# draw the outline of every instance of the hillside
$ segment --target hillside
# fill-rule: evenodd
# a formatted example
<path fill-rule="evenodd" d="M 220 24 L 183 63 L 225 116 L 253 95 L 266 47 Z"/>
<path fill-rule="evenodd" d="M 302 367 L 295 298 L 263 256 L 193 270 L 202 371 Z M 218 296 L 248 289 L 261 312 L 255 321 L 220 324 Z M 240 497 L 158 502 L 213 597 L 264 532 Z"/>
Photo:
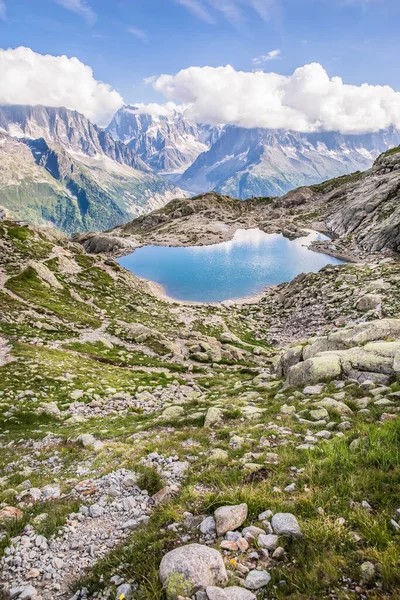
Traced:
<path fill-rule="evenodd" d="M 38 599 L 131 598 L 159 599 L 183 597 L 231 600 L 337 598 L 361 597 L 376 600 L 395 598 L 399 585 L 399 505 L 400 265 L 396 260 L 333 266 L 266 290 L 262 297 L 245 303 L 225 305 L 185 305 L 159 300 L 146 285 L 109 258 L 86 254 L 82 247 L 54 231 L 23 226 L 7 220 L 0 223 L 0 392 L 2 407 L 0 509 L 2 568 L 0 579 L 5 597 Z M 202 210 L 222 204 L 227 212 L 244 204 L 215 196 L 195 203 Z M 174 203 L 162 213 L 189 205 L 186 201 Z"/>

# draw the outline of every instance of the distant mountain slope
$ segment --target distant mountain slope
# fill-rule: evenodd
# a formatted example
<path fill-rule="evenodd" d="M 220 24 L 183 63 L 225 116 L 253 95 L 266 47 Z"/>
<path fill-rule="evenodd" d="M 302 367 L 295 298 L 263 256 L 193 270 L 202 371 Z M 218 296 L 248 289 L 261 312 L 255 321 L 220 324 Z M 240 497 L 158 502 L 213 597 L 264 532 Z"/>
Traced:
<path fill-rule="evenodd" d="M 170 117 L 164 116 L 153 116 L 149 114 L 140 114 L 135 106 L 124 106 L 118 111 L 106 131 L 115 139 L 123 142 L 136 152 L 139 157 L 156 171 L 160 173 L 180 173 L 193 163 L 200 154 L 208 150 L 213 142 L 218 138 L 220 128 L 197 124 L 186 119 L 184 115 L 176 113 Z"/>
<path fill-rule="evenodd" d="M 282 130 L 246 129 L 235 127 L 226 127 L 222 135 L 207 152 L 200 155 L 181 177 L 179 185 L 193 193 L 198 193 L 208 190 L 215 190 L 221 193 L 241 198 L 256 196 L 274 196 L 281 195 L 297 187 L 314 184 L 355 171 L 369 168 L 379 154 L 400 143 L 400 131 L 392 129 L 364 135 L 344 135 L 333 132 L 307 134 Z"/>
<path fill-rule="evenodd" d="M 135 151 L 121 142 L 117 142 L 79 113 L 62 108 L 8 106 L 0 108 L 0 205 L 17 218 L 41 224 L 50 223 L 68 232 L 108 228 L 127 221 L 133 217 L 163 205 L 172 198 L 183 194 L 181 190 L 156 174 L 136 155 Z"/>

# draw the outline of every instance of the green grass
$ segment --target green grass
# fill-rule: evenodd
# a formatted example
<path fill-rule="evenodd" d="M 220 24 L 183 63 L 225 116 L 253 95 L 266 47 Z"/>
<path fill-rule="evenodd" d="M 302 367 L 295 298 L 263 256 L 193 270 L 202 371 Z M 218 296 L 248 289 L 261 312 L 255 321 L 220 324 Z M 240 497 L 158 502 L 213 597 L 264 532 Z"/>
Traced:
<path fill-rule="evenodd" d="M 67 289 L 58 289 L 46 287 L 32 267 L 28 267 L 18 275 L 9 279 L 6 283 L 6 287 L 19 296 L 24 299 L 32 302 L 38 306 L 43 308 L 49 310 L 68 322 L 72 322 L 82 327 L 87 326 L 96 327 L 100 326 L 100 321 L 92 308 L 86 304 L 74 300 Z"/>
<path fill-rule="evenodd" d="M 329 192 L 341 186 L 349 183 L 353 183 L 359 180 L 364 173 L 360 171 L 356 171 L 356 172 L 346 175 L 331 179 L 319 184 L 309 186 L 311 190 L 317 193 L 324 193 Z"/>

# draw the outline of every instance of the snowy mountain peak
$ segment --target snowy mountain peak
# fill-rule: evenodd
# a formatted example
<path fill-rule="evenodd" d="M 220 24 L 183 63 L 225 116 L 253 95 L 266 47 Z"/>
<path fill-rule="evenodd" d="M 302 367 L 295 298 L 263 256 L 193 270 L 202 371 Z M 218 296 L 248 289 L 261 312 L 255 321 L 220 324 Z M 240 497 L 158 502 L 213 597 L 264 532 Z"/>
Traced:
<path fill-rule="evenodd" d="M 112 136 L 114 140 L 122 141 L 135 151 L 141 159 L 158 172 L 166 174 L 181 173 L 196 160 L 199 155 L 209 149 L 218 136 L 217 128 L 194 123 L 187 119 L 184 113 L 174 112 L 170 116 L 160 115 L 156 116 L 140 112 L 139 107 L 132 105 L 123 107 L 118 111 L 107 129 L 107 133 Z"/>

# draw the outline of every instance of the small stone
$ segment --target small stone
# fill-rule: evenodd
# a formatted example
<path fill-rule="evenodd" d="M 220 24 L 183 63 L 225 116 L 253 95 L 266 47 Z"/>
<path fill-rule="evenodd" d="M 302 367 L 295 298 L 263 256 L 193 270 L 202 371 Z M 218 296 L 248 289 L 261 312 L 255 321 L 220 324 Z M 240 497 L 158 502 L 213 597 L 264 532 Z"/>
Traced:
<path fill-rule="evenodd" d="M 23 515 L 23 511 L 18 508 L 9 506 L 6 506 L 0 510 L 0 522 L 2 521 L 6 521 L 14 519 L 18 519 L 22 517 Z"/>
<path fill-rule="evenodd" d="M 321 394 L 323 390 L 323 386 L 321 385 L 309 385 L 311 386 L 306 386 L 303 390 L 303 394 L 308 395 L 319 395 Z"/>
<path fill-rule="evenodd" d="M 272 518 L 271 524 L 274 531 L 277 535 L 281 535 L 289 537 L 302 537 L 302 533 L 298 522 L 296 518 L 293 514 L 289 513 L 276 513 Z"/>
<path fill-rule="evenodd" d="M 204 427 L 211 428 L 215 427 L 221 424 L 223 420 L 223 411 L 220 409 L 216 407 L 213 407 L 209 408 L 206 414 L 204 423 Z"/>
<path fill-rule="evenodd" d="M 234 530 L 240 527 L 247 518 L 248 510 L 247 504 L 239 504 L 241 505 L 225 506 L 219 508 L 214 512 L 214 516 L 216 524 L 216 528 L 218 536 L 224 535 L 226 532 Z"/>
<path fill-rule="evenodd" d="M 281 560 L 283 559 L 285 555 L 285 551 L 283 547 L 277 547 L 274 552 L 273 551 L 272 558 L 275 560 Z"/>
<path fill-rule="evenodd" d="M 37 578 L 40 574 L 40 573 L 39 569 L 33 568 L 26 573 L 25 577 L 26 579 L 30 579 Z"/>
<path fill-rule="evenodd" d="M 236 541 L 238 549 L 243 553 L 249 548 L 249 544 L 247 540 L 243 537 Z"/>
<path fill-rule="evenodd" d="M 120 584 L 118 588 L 117 589 L 115 600 L 121 600 L 121 596 L 124 600 L 129 600 L 132 596 L 132 588 L 130 584 L 126 583 L 125 583 L 121 585 Z"/>
<path fill-rule="evenodd" d="M 220 547 L 223 549 L 231 551 L 236 551 L 238 548 L 237 543 L 234 541 L 224 540 L 220 543 Z"/>
<path fill-rule="evenodd" d="M 266 571 L 251 570 L 247 576 L 245 580 L 243 585 L 248 589 L 253 590 L 258 590 L 268 585 L 271 580 L 270 574 Z"/>
<path fill-rule="evenodd" d="M 273 512 L 270 510 L 266 510 L 258 515 L 258 520 L 261 521 L 269 520 L 273 515 Z"/>
<path fill-rule="evenodd" d="M 26 586 L 21 586 L 14 588 L 9 589 L 8 594 L 10 599 L 13 598 L 18 598 L 18 600 L 35 600 L 38 594 L 36 588 L 30 585 Z"/>
<path fill-rule="evenodd" d="M 284 491 L 290 493 L 295 491 L 296 489 L 296 485 L 297 484 L 293 483 L 284 488 Z"/>
<path fill-rule="evenodd" d="M 215 535 L 216 533 L 216 526 L 214 518 L 210 516 L 204 519 L 200 524 L 200 532 L 205 535 Z"/>
<path fill-rule="evenodd" d="M 242 536 L 247 539 L 251 539 L 249 540 L 251 541 L 255 539 L 261 534 L 265 534 L 267 532 L 263 529 L 255 526 L 247 526 L 249 527 L 245 527 L 242 531 Z"/>
<path fill-rule="evenodd" d="M 271 551 L 276 549 L 278 545 L 278 536 L 273 534 L 266 535 L 262 534 L 261 533 L 258 537 L 257 541 L 259 545 L 261 547 Z"/>
<path fill-rule="evenodd" d="M 93 518 L 97 518 L 103 515 L 104 511 L 104 508 L 98 504 L 94 504 L 89 507 L 89 515 Z"/>
<path fill-rule="evenodd" d="M 365 562 L 360 565 L 361 578 L 361 582 L 363 583 L 367 583 L 373 580 L 375 576 L 376 572 L 375 566 L 372 562 L 368 561 Z"/>
<path fill-rule="evenodd" d="M 206 595 L 208 600 L 228 600 L 228 597 L 223 589 L 215 586 L 208 586 L 206 589 Z"/>
<path fill-rule="evenodd" d="M 315 421 L 323 420 L 329 418 L 329 414 L 326 408 L 322 407 L 310 411 L 310 417 Z"/>

